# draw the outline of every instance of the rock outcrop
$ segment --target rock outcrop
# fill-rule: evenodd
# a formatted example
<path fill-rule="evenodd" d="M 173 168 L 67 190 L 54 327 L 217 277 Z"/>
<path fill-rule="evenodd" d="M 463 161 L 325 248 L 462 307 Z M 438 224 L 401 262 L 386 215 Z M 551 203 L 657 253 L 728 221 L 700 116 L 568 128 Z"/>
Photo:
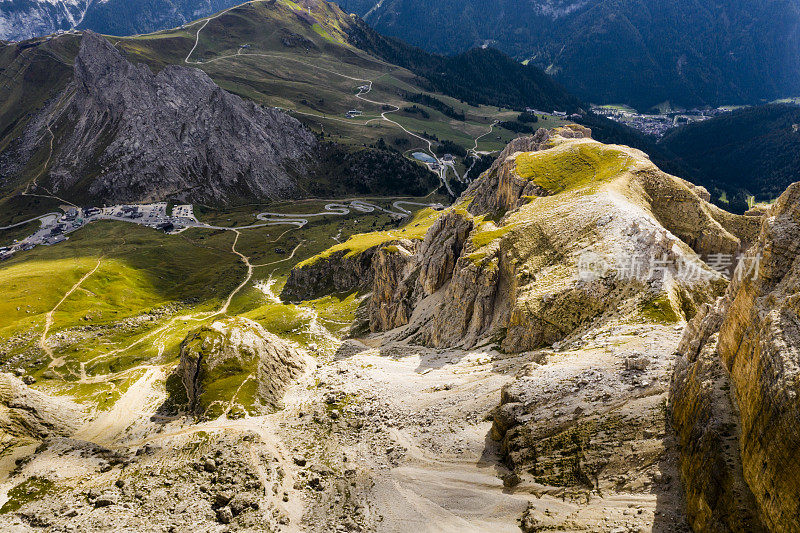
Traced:
<path fill-rule="evenodd" d="M 469 211 L 476 215 L 489 214 L 493 216 L 502 215 L 525 203 L 524 197 L 546 195 L 545 191 L 535 183 L 518 175 L 513 165 L 507 165 L 509 159 L 520 153 L 541 151 L 551 147 L 550 140 L 557 135 L 562 138 L 591 138 L 591 130 L 580 125 L 571 125 L 556 132 L 554 130 L 540 129 L 533 135 L 514 139 L 507 145 L 484 176 L 475 182 L 464 195 L 474 197 L 469 206 Z"/>
<path fill-rule="evenodd" d="M 690 518 L 696 530 L 759 531 L 763 527 L 771 531 L 800 531 L 797 496 L 800 492 L 800 298 L 800 184 L 795 184 L 786 191 L 764 219 L 758 240 L 739 264 L 738 271 L 723 298 L 702 310 L 689 325 L 679 347 L 680 357 L 672 383 L 671 415 L 681 441 L 682 472 L 688 498 Z"/>
<path fill-rule="evenodd" d="M 68 436 L 75 432 L 84 417 L 84 413 L 79 406 L 70 401 L 60 398 L 53 397 L 30 388 L 20 380 L 9 374 L 0 373 L 0 425 L 4 432 L 15 437 L 25 437 L 37 439 L 58 436 Z"/>
<path fill-rule="evenodd" d="M 280 408 L 285 390 L 305 368 L 305 357 L 301 351 L 278 337 L 269 333 L 258 323 L 239 317 L 212 324 L 190 333 L 181 345 L 180 362 L 174 374 L 180 381 L 190 410 L 199 415 L 211 418 L 222 414 L 261 413 Z"/>
<path fill-rule="evenodd" d="M 696 307 L 724 289 L 725 279 L 706 265 L 696 254 L 735 254 L 754 238 L 759 219 L 726 214 L 698 196 L 704 191 L 661 171 L 641 152 L 627 147 L 607 145 L 592 140 L 588 128 L 572 126 L 514 140 L 492 166 L 461 198 L 431 226 L 413 256 L 381 253 L 375 248 L 359 255 L 332 253 L 294 268 L 286 290 L 293 300 L 319 296 L 320 289 L 337 290 L 356 281 L 373 289 L 370 314 L 372 332 L 398 328 L 397 337 L 433 347 L 472 347 L 482 342 L 496 342 L 507 352 L 522 352 L 557 342 L 575 333 L 618 316 L 636 316 L 674 322 L 693 316 Z M 353 279 L 337 284 L 340 269 Z"/>
<path fill-rule="evenodd" d="M 394 244 L 380 247 L 375 254 L 372 261 L 373 272 L 372 277 L 375 281 L 372 288 L 372 293 L 368 308 L 370 330 L 375 331 L 385 331 L 407 324 L 413 310 L 413 304 L 414 284 L 419 274 L 419 270 L 414 259 L 414 253 L 419 243 L 411 240 L 404 240 Z"/>
<path fill-rule="evenodd" d="M 356 254 L 347 249 L 336 251 L 325 257 L 313 258 L 292 269 L 280 296 L 283 301 L 298 301 L 314 299 L 333 292 L 343 292 L 368 288 L 372 285 L 373 277 L 372 260 L 375 254 L 383 245 L 371 247 Z"/>

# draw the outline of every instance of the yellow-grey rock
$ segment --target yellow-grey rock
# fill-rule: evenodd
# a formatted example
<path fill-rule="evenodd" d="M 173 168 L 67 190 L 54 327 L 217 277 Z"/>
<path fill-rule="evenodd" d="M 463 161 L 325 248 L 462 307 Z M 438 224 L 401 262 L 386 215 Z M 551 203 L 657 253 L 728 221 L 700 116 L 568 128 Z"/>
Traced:
<path fill-rule="evenodd" d="M 800 251 L 800 184 L 795 184 L 786 191 L 764 219 L 758 240 L 739 265 L 741 276 L 735 276 L 724 297 L 698 314 L 688 328 L 679 348 L 681 356 L 672 384 L 672 419 L 681 437 L 683 472 L 689 503 L 690 516 L 697 530 L 729 529 L 733 531 L 757 531 L 761 526 L 771 531 L 800 531 L 800 399 Z"/>
<path fill-rule="evenodd" d="M 0 373 L 0 425 L 4 432 L 16 437 L 26 437 L 38 439 L 54 436 L 69 436 L 77 429 L 85 414 L 81 408 L 73 402 L 63 398 L 53 397 L 28 387 L 19 379 L 7 373 Z"/>

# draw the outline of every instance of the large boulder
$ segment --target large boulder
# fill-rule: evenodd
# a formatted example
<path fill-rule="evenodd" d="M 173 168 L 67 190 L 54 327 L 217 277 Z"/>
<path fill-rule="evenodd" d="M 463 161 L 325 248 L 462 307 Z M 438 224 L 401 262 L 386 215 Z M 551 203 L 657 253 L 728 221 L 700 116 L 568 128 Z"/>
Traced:
<path fill-rule="evenodd" d="M 287 388 L 302 372 L 305 366 L 305 355 L 300 349 L 268 332 L 256 322 L 241 317 L 237 317 L 204 326 L 190 333 L 181 345 L 180 358 L 175 374 L 182 385 L 182 391 L 172 391 L 176 401 L 183 392 L 189 409 L 200 416 L 214 417 L 224 414 L 258 414 L 268 412 L 282 407 L 282 399 Z"/>

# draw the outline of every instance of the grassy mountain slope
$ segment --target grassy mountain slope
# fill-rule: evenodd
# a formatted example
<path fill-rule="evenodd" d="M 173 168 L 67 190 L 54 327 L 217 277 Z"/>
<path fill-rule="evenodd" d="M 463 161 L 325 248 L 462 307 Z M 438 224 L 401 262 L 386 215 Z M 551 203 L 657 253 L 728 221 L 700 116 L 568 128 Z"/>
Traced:
<path fill-rule="evenodd" d="M 560 86 L 540 69 L 522 64 L 494 49 L 473 49 L 455 56 L 446 56 L 431 54 L 396 39 L 383 36 L 374 30 L 361 19 L 356 19 L 350 37 L 354 44 L 386 60 L 409 69 L 428 80 L 431 89 L 468 101 L 478 101 L 489 105 L 510 106 L 517 108 L 533 107 L 550 111 L 554 109 L 576 112 L 581 106 L 581 102 Z"/>

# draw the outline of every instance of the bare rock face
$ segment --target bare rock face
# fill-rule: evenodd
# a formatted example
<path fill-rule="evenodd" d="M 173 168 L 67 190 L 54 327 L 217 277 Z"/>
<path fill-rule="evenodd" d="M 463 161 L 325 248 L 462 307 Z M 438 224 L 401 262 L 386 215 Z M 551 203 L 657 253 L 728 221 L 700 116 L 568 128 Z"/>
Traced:
<path fill-rule="evenodd" d="M 452 278 L 456 263 L 462 252 L 466 243 L 467 239 L 473 228 L 473 222 L 472 217 L 458 211 L 451 211 L 438 219 L 428 231 L 419 253 L 420 260 L 419 291 L 426 296 L 433 294 L 441 288 Z"/>
<path fill-rule="evenodd" d="M 0 424 L 5 432 L 16 437 L 26 437 L 38 439 L 42 439 L 53 436 L 67 436 L 72 434 L 79 426 L 84 414 L 78 405 L 64 399 L 53 397 L 32 389 L 10 374 L 0 373 Z"/>
<path fill-rule="evenodd" d="M 326 257 L 316 258 L 299 265 L 292 270 L 280 296 L 283 301 L 300 301 L 310 299 L 314 299 L 333 292 L 342 292 L 370 287 L 373 280 L 372 258 L 381 247 L 376 245 L 360 253 L 352 253 L 348 250 L 337 251 Z"/>
<path fill-rule="evenodd" d="M 384 331 L 408 324 L 413 309 L 415 281 L 419 271 L 413 254 L 418 246 L 418 241 L 404 240 L 397 243 L 381 247 L 375 254 L 372 261 L 374 283 L 368 311 L 371 331 Z"/>
<path fill-rule="evenodd" d="M 757 218 L 729 215 L 708 204 L 689 183 L 661 172 L 641 151 L 594 142 L 586 128 L 575 126 L 547 131 L 513 141 L 489 170 L 465 192 L 461 199 L 432 225 L 412 256 L 375 252 L 380 247 L 358 254 L 331 254 L 295 267 L 283 292 L 294 300 L 318 297 L 321 290 L 373 289 L 371 328 L 373 332 L 399 328 L 394 337 L 437 348 L 470 348 L 482 342 L 497 342 L 505 352 L 518 353 L 549 345 L 603 322 L 629 315 L 673 323 L 692 316 L 698 306 L 724 290 L 725 280 L 698 257 L 696 252 L 733 254 L 754 238 Z"/>
<path fill-rule="evenodd" d="M 765 218 L 757 241 L 739 265 L 741 275 L 734 278 L 725 296 L 694 319 L 680 344 L 681 359 L 677 366 L 672 385 L 672 418 L 682 440 L 682 464 L 691 517 L 698 529 L 715 528 L 719 524 L 733 531 L 754 531 L 761 527 L 759 520 L 769 531 L 795 531 L 800 529 L 797 496 L 800 492 L 800 370 L 800 200 L 800 184 L 794 184 L 783 195 Z"/>
<path fill-rule="evenodd" d="M 182 383 L 190 409 L 200 415 L 211 417 L 231 413 L 231 406 L 238 406 L 247 413 L 260 413 L 280 408 L 285 390 L 305 368 L 305 358 L 298 349 L 267 331 L 257 323 L 247 319 L 238 317 L 204 327 L 190 333 L 181 345 L 180 362 L 174 373 Z"/>
<path fill-rule="evenodd" d="M 453 268 L 444 275 L 438 276 L 448 279 L 447 286 L 442 286 L 440 296 L 436 297 L 436 292 L 422 295 L 431 299 L 430 314 L 419 316 L 415 326 L 416 332 L 413 337 L 413 341 L 426 345 L 439 347 L 450 346 L 472 347 L 485 336 L 492 334 L 492 326 L 496 324 L 499 316 L 505 316 L 510 302 L 514 294 L 508 266 L 503 264 L 498 245 L 494 246 L 482 256 L 474 256 L 470 253 L 476 247 L 467 241 Z M 439 262 L 443 266 L 447 263 Z"/>
<path fill-rule="evenodd" d="M 296 120 L 277 110 L 264 108 L 222 90 L 202 70 L 170 65 L 155 75 L 147 66 L 130 64 L 105 38 L 91 32 L 85 32 L 74 66 L 74 78 L 61 95 L 33 124 L 26 137 L 38 139 L 47 134 L 45 127 L 58 132 L 49 172 L 39 181 L 55 192 L 80 194 L 108 202 L 160 200 L 166 198 L 212 202 L 230 201 L 239 198 L 273 199 L 297 196 L 296 178 L 306 173 L 317 145 L 315 137 Z"/>
<path fill-rule="evenodd" d="M 752 492 L 744 479 L 738 445 L 741 430 L 734 403 L 731 398 L 731 382 L 727 371 L 715 351 L 722 318 L 719 307 L 720 302 L 715 306 L 705 305 L 688 325 L 678 351 L 681 355 L 676 363 L 670 394 L 670 414 L 678 435 L 681 461 L 681 474 L 686 494 L 687 514 L 695 531 L 767 531 L 761 522 Z"/>
<path fill-rule="evenodd" d="M 683 180 L 663 173 L 643 173 L 640 184 L 648 199 L 652 212 L 662 225 L 667 228 L 700 255 L 707 256 L 714 254 L 735 255 L 744 251 L 750 243 L 754 242 L 760 229 L 760 218 L 753 216 L 739 216 L 724 211 L 710 203 L 710 196 L 706 190 Z M 683 186 L 675 187 L 678 182 Z"/>

